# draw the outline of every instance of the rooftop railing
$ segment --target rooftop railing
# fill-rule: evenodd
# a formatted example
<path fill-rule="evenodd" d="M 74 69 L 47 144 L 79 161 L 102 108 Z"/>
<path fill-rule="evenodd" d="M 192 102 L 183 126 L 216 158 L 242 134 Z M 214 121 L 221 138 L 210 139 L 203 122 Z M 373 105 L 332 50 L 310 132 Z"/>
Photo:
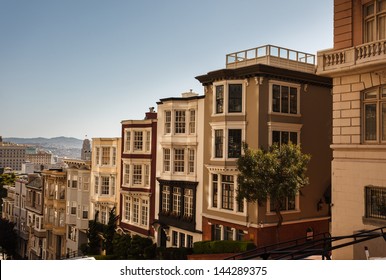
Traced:
<path fill-rule="evenodd" d="M 309 72 L 315 73 L 315 55 L 307 53 L 280 47 L 271 45 L 266 45 L 258 47 L 237 52 L 228 54 L 226 56 L 226 68 L 236 68 L 243 67 L 256 64 L 264 64 L 286 68 L 294 70 Z"/>

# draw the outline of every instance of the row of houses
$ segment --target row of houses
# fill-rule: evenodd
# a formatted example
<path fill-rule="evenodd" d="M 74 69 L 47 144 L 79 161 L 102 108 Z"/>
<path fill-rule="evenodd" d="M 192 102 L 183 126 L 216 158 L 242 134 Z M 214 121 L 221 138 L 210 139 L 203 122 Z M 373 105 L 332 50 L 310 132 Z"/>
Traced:
<path fill-rule="evenodd" d="M 142 120 L 125 120 L 121 122 L 122 129 L 120 138 L 92 138 L 91 160 L 64 160 L 69 168 L 43 170 L 40 177 L 34 174 L 18 180 L 15 187 L 15 206 L 13 213 L 23 241 L 21 255 L 29 258 L 58 259 L 78 252 L 82 244 L 87 243 L 88 221 L 96 216 L 99 222 L 107 225 L 109 212 L 115 207 L 119 216 L 119 232 L 126 234 L 136 234 L 152 238 L 158 246 L 171 247 L 192 247 L 194 242 L 204 240 L 249 240 L 260 246 L 276 243 L 276 228 L 277 218 L 268 201 L 264 206 L 236 200 L 238 174 L 236 162 L 242 151 L 242 142 L 247 142 L 251 148 L 268 147 L 274 143 L 286 143 L 290 141 L 301 145 L 303 152 L 313 155 L 308 170 L 310 185 L 294 197 L 288 197 L 283 210 L 284 221 L 278 240 L 283 241 L 306 236 L 310 228 L 314 234 L 329 232 L 329 203 L 331 183 L 330 163 L 332 158 L 329 146 L 331 142 L 331 79 L 315 75 L 315 56 L 309 54 L 270 45 L 265 46 L 226 55 L 226 68 L 195 77 L 203 84 L 205 95 L 199 95 L 191 91 L 176 97 L 163 98 L 157 102 L 157 113 L 152 107 Z M 5 198 L 5 204 L 11 204 L 13 200 Z M 25 203 L 16 203 L 23 198 Z"/>
<path fill-rule="evenodd" d="M 24 188 L 15 187 L 4 200 L 6 215 L 20 216 L 26 208 L 27 223 L 17 223 L 17 228 L 29 233 L 26 248 L 31 248 L 27 256 L 32 258 L 31 249 L 40 258 L 48 259 L 59 258 L 79 249 L 81 244 L 86 242 L 85 232 L 89 221 L 97 214 L 99 222 L 107 223 L 109 211 L 115 207 L 120 217 L 118 231 L 122 234 L 136 234 L 152 238 L 158 246 L 173 247 L 191 247 L 194 242 L 202 240 L 251 240 L 259 247 L 277 242 L 276 231 L 277 216 L 271 209 L 269 200 L 263 205 L 237 200 L 237 158 L 242 154 L 242 142 L 247 142 L 251 148 L 266 148 L 275 143 L 293 142 L 301 145 L 303 152 L 312 156 L 307 173 L 311 183 L 295 196 L 287 198 L 282 212 L 284 220 L 278 235 L 280 242 L 306 236 L 310 231 L 314 234 L 329 232 L 334 236 L 344 236 L 386 225 L 386 158 L 385 154 L 386 38 L 386 0 L 334 0 L 334 48 L 319 52 L 316 58 L 311 54 L 270 45 L 227 54 L 225 67 L 196 77 L 204 89 L 204 95 L 199 95 L 190 91 L 179 96 L 160 99 L 157 103 L 157 113 L 151 108 L 143 120 L 123 120 L 120 138 L 93 138 L 91 161 L 67 160 L 67 170 L 43 170 L 41 180 L 30 178 L 25 182 L 25 203 L 17 203 L 17 196 L 22 197 Z M 363 259 L 363 243 L 333 251 L 333 259 Z M 386 256 L 386 244 L 379 237 L 365 244 L 374 255 Z"/>

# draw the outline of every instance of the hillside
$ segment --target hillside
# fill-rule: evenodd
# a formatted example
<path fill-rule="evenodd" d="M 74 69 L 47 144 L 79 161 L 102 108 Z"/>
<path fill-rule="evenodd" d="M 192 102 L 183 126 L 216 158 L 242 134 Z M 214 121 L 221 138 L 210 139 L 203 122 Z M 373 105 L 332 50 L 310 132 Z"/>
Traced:
<path fill-rule="evenodd" d="M 46 138 L 39 137 L 37 138 L 13 138 L 15 137 L 7 138 L 3 138 L 3 142 L 9 142 L 18 144 L 33 145 L 45 150 L 50 151 L 54 154 L 62 157 L 75 158 L 80 158 L 80 153 L 82 146 L 83 140 L 71 137 L 66 137 L 60 136 L 62 137 Z"/>

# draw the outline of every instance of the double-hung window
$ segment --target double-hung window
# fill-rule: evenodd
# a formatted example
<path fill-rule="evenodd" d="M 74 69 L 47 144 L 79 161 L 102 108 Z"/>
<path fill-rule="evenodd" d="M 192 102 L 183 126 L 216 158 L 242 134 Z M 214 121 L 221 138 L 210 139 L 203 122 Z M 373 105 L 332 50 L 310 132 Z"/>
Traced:
<path fill-rule="evenodd" d="M 110 181 L 108 176 L 101 176 L 101 195 L 109 195 L 109 187 Z"/>
<path fill-rule="evenodd" d="M 177 187 L 173 187 L 173 192 L 172 197 L 173 195 L 173 202 L 172 200 L 173 206 L 173 214 L 177 216 L 180 216 L 181 214 L 181 188 Z"/>
<path fill-rule="evenodd" d="M 171 158 L 170 149 L 168 148 L 164 148 L 163 151 L 163 155 L 164 159 L 163 162 L 163 166 L 164 168 L 163 167 L 164 172 L 170 172 L 170 162 Z"/>
<path fill-rule="evenodd" d="M 165 134 L 170 134 L 171 132 L 171 111 L 165 111 L 164 120 L 164 126 Z"/>
<path fill-rule="evenodd" d="M 298 88 L 285 85 L 273 84 L 272 87 L 272 112 L 278 113 L 291 114 L 298 114 Z"/>
<path fill-rule="evenodd" d="M 240 157 L 241 153 L 242 137 L 242 130 L 240 129 L 229 129 L 228 132 L 228 158 L 236 158 Z"/>
<path fill-rule="evenodd" d="M 233 205 L 234 195 L 234 185 L 233 176 L 231 175 L 222 175 L 222 208 L 224 209 L 233 210 L 234 204 Z"/>
<path fill-rule="evenodd" d="M 377 143 L 386 142 L 386 86 L 380 86 L 382 87 L 377 87 L 363 93 L 363 138 L 364 142 L 369 143 Z"/>
<path fill-rule="evenodd" d="M 110 147 L 102 147 L 102 165 L 109 165 L 110 163 Z"/>
<path fill-rule="evenodd" d="M 221 129 L 219 129 L 214 131 L 215 137 L 214 142 L 215 140 L 215 152 L 214 157 L 217 158 L 222 158 L 223 156 L 223 130 Z"/>
<path fill-rule="evenodd" d="M 133 150 L 136 151 L 142 151 L 143 149 L 143 132 L 141 131 L 134 131 L 134 137 Z"/>
<path fill-rule="evenodd" d="M 224 82 L 224 84 L 216 85 L 214 95 L 214 114 L 226 114 L 243 113 L 243 83 L 232 83 Z"/>
<path fill-rule="evenodd" d="M 366 43 L 374 41 L 382 40 L 386 39 L 386 0 L 374 0 L 364 6 L 363 17 L 364 42 Z"/>
<path fill-rule="evenodd" d="M 183 110 L 176 110 L 175 113 L 175 133 L 178 134 L 184 134 L 185 132 L 185 111 Z"/>
<path fill-rule="evenodd" d="M 215 110 L 216 114 L 220 114 L 223 113 L 224 97 L 224 85 L 220 85 L 215 87 L 216 91 L 215 106 Z"/>
<path fill-rule="evenodd" d="M 183 149 L 174 149 L 174 172 L 180 173 L 185 171 L 185 150 Z"/>
<path fill-rule="evenodd" d="M 231 113 L 238 113 L 242 112 L 242 84 L 229 84 L 228 91 L 228 112 Z"/>

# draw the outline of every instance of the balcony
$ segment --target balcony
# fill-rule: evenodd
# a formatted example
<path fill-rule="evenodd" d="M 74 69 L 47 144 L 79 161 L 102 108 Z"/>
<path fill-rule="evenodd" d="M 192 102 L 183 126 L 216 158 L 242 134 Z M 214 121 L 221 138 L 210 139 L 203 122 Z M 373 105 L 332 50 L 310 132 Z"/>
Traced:
<path fill-rule="evenodd" d="M 267 45 L 228 54 L 226 56 L 226 69 L 234 69 L 247 66 L 258 64 L 262 64 L 284 68 L 299 71 L 310 73 L 315 73 L 315 55 L 310 54 L 293 50 L 271 45 Z"/>
<path fill-rule="evenodd" d="M 382 40 L 364 44 L 349 48 L 338 50 L 329 50 L 323 51 L 318 53 L 318 64 L 317 73 L 323 75 L 334 74 L 332 73 L 344 71 L 357 70 L 363 67 L 372 67 L 375 69 L 383 67 L 384 68 L 386 56 L 386 40 Z"/>

